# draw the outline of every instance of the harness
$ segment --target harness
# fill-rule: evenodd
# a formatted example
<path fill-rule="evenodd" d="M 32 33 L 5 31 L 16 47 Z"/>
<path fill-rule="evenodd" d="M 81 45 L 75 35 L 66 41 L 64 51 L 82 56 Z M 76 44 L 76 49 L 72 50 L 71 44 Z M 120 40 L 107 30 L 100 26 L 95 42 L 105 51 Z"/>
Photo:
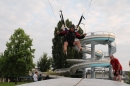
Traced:
<path fill-rule="evenodd" d="M 72 32 L 68 30 L 67 31 L 65 36 L 65 40 L 63 40 L 68 42 L 69 46 L 73 46 L 73 43 L 76 37 L 76 32 Z"/>

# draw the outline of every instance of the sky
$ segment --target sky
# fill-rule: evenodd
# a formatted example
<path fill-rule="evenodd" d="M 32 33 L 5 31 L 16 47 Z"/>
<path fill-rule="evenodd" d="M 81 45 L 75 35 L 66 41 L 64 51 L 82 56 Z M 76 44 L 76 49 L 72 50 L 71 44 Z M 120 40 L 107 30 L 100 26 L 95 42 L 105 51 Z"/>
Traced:
<path fill-rule="evenodd" d="M 62 10 L 64 17 L 65 20 L 68 19 L 74 24 L 77 25 L 82 14 L 85 18 L 86 19 L 81 22 L 85 24 L 80 25 L 80 26 L 83 30 L 85 33 L 101 31 L 114 33 L 116 38 L 115 41 L 117 50 L 114 56 L 119 59 L 123 67 L 123 70 L 128 70 L 130 69 L 128 64 L 130 59 L 130 28 L 130 0 L 0 0 L 0 52 L 4 52 L 6 48 L 6 42 L 8 42 L 10 37 L 14 32 L 15 29 L 22 28 L 25 32 L 26 34 L 30 36 L 31 39 L 33 39 L 33 44 L 32 48 L 36 49 L 35 53 L 33 54 L 35 55 L 34 62 L 37 62 L 39 58 L 43 55 L 43 52 L 47 52 L 48 56 L 52 56 L 52 38 L 54 38 L 54 30 L 57 25 L 57 24 L 60 19 L 59 14 L 61 13 L 58 11 Z"/>

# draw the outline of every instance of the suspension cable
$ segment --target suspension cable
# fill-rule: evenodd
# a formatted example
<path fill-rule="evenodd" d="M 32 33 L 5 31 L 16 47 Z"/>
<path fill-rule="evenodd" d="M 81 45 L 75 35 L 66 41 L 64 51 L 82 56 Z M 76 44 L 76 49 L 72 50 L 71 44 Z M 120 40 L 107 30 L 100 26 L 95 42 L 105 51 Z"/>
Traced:
<path fill-rule="evenodd" d="M 84 26 L 84 31 L 86 34 L 85 24 L 84 23 L 80 23 Z"/>
<path fill-rule="evenodd" d="M 86 1 L 84 7 L 87 8 L 87 0 Z M 86 10 L 86 9 L 85 8 L 85 10 Z"/>
<path fill-rule="evenodd" d="M 84 78 L 81 78 L 79 82 L 78 82 L 73 86 L 77 86 Z"/>
<path fill-rule="evenodd" d="M 83 15 L 82 15 L 77 26 L 77 28 L 78 28 L 83 18 L 84 19 L 85 19 Z"/>
<path fill-rule="evenodd" d="M 62 10 L 62 8 L 60 0 L 57 0 L 57 2 L 59 6 L 59 10 Z"/>
<path fill-rule="evenodd" d="M 85 9 L 87 5 L 85 4 L 87 4 L 87 0 L 85 1 L 81 0 L 82 10 L 82 15 L 86 9 Z"/>
<path fill-rule="evenodd" d="M 92 0 L 91 1 L 91 2 L 90 2 L 87 14 L 88 14 L 90 7 L 91 7 Z M 85 14 L 87 10 L 83 13 L 84 14 Z"/>
<path fill-rule="evenodd" d="M 50 5 L 55 18 L 57 20 L 53 9 L 49 0 L 48 0 Z"/>

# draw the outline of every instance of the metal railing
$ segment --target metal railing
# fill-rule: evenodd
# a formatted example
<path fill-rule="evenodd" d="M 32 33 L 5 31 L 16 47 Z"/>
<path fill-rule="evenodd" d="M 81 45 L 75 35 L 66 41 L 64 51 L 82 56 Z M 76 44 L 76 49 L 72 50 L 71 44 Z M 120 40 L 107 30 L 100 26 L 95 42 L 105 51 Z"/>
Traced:
<path fill-rule="evenodd" d="M 97 31 L 99 32 L 91 32 L 87 33 L 86 37 L 87 36 L 91 36 L 98 35 L 110 35 L 115 36 L 115 34 L 111 32 Z"/>

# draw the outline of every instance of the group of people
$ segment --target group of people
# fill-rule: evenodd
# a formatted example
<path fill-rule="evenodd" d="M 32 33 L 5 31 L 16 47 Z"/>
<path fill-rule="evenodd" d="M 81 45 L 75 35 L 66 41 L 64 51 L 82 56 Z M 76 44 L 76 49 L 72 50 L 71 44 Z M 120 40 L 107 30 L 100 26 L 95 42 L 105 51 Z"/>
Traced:
<path fill-rule="evenodd" d="M 39 74 L 39 76 L 38 76 L 38 72 L 35 72 L 34 76 L 33 74 L 33 78 L 34 82 L 43 80 L 42 74 Z M 45 78 L 43 79 L 45 80 L 50 79 L 49 75 L 47 74 Z"/>
<path fill-rule="evenodd" d="M 57 31 L 57 34 L 60 36 L 64 36 L 64 40 L 63 51 L 66 55 L 67 53 L 67 47 L 70 46 L 70 47 L 77 46 L 80 52 L 81 51 L 82 51 L 81 45 L 79 40 L 75 40 L 76 38 L 79 39 L 83 39 L 86 35 L 86 33 L 85 33 L 82 35 L 81 35 L 76 31 L 75 30 L 75 26 L 73 25 L 72 24 L 69 30 L 67 30 L 67 29 L 62 31 L 62 32 Z M 111 62 L 110 60 L 110 64 L 112 65 L 114 78 L 115 81 L 120 81 L 121 83 L 122 79 L 121 77 L 122 73 L 122 67 L 118 59 L 116 58 L 112 55 L 110 57 Z"/>

